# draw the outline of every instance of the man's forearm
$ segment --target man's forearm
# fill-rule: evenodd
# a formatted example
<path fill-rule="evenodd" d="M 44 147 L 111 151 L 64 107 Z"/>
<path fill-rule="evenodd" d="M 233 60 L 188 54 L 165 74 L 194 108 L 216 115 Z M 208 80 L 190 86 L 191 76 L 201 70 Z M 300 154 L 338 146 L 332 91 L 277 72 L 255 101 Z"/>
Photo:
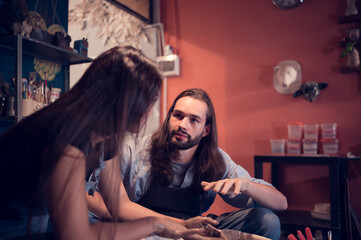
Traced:
<path fill-rule="evenodd" d="M 255 200 L 256 202 L 265 207 L 269 208 L 273 210 L 278 211 L 286 210 L 288 206 L 287 199 L 283 194 L 276 189 L 270 186 L 265 185 L 251 182 L 249 181 L 246 188 L 242 193 L 243 193 Z"/>

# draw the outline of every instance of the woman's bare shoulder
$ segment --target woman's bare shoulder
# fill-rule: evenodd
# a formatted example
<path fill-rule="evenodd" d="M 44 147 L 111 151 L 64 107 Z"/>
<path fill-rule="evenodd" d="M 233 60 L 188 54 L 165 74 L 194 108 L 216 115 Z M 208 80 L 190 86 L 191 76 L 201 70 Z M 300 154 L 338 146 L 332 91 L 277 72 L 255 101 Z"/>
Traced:
<path fill-rule="evenodd" d="M 84 159 L 86 158 L 84 153 L 78 148 L 72 145 L 67 145 L 64 150 L 63 152 L 63 156 L 74 158 Z"/>

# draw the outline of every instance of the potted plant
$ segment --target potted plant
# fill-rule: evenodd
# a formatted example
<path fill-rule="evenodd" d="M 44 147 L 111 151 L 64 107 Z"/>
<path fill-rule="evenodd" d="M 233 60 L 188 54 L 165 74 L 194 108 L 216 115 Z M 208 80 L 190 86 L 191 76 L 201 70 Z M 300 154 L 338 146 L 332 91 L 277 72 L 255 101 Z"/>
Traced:
<path fill-rule="evenodd" d="M 346 57 L 347 55 L 347 66 L 353 67 L 361 65 L 360 64 L 360 62 L 359 53 L 355 47 L 354 48 L 356 41 L 346 40 L 346 44 L 341 54 L 341 57 Z"/>

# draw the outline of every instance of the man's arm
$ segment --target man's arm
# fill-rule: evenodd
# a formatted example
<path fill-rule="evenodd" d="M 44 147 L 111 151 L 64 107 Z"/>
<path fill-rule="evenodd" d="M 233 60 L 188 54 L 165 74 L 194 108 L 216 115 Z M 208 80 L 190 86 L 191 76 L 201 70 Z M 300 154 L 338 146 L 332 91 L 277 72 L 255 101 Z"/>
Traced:
<path fill-rule="evenodd" d="M 202 182 L 202 185 L 206 191 L 213 190 L 218 193 L 220 193 L 225 201 L 235 207 L 247 207 L 248 198 L 250 198 L 254 201 L 263 206 L 271 209 L 275 211 L 279 211 L 287 209 L 287 201 L 286 197 L 269 183 L 261 179 L 252 178 L 246 170 L 241 166 L 235 163 L 228 154 L 221 149 L 219 150 L 226 165 L 226 172 L 221 180 L 211 183 Z"/>
<path fill-rule="evenodd" d="M 252 182 L 245 178 L 235 178 L 231 179 L 225 179 L 209 183 L 209 182 L 202 181 L 202 186 L 205 192 L 211 190 L 217 193 L 224 195 L 229 195 L 230 197 L 234 197 L 239 194 L 244 194 L 251 198 L 259 204 L 272 210 L 279 211 L 287 209 L 287 199 L 283 194 L 273 187 L 262 184 Z"/>

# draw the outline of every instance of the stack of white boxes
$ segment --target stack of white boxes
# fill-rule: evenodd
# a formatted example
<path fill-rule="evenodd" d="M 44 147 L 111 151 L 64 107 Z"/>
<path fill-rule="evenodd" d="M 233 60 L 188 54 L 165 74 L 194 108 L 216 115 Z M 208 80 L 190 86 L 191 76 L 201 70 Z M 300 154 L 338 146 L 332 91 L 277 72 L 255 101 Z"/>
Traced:
<path fill-rule="evenodd" d="M 288 129 L 287 150 L 287 154 L 300 154 L 301 152 L 304 154 L 316 154 L 320 153 L 327 154 L 337 154 L 338 152 L 337 126 L 337 123 L 324 123 L 320 124 L 321 128 L 321 137 L 320 141 L 322 144 L 322 151 L 318 149 L 319 143 L 319 124 L 303 124 L 299 122 L 291 122 L 287 124 Z M 303 147 L 301 150 L 301 142 Z"/>
<path fill-rule="evenodd" d="M 338 150 L 337 127 L 336 123 L 308 124 L 304 124 L 300 122 L 290 122 L 287 124 L 288 134 L 288 139 L 271 139 L 271 147 L 272 153 L 280 154 L 284 154 L 286 149 L 288 154 L 293 154 L 297 155 L 302 153 L 308 155 L 313 155 L 321 153 L 326 154 L 337 154 Z M 320 146 L 319 141 L 322 145 L 322 149 L 318 147 Z M 319 135 L 319 129 L 321 129 L 321 134 Z M 319 140 L 319 136 L 321 136 L 320 141 Z"/>
<path fill-rule="evenodd" d="M 337 138 L 337 124 L 335 123 L 323 123 L 325 124 L 321 124 L 322 139 L 321 140 L 323 148 L 323 153 L 326 154 L 337 154 L 338 152 L 338 146 L 339 142 Z"/>
<path fill-rule="evenodd" d="M 287 148 L 287 153 L 290 154 L 300 154 L 301 152 L 301 142 L 303 135 L 303 124 L 299 122 L 289 122 L 287 126 L 288 131 Z"/>
<path fill-rule="evenodd" d="M 304 124 L 303 127 L 304 131 L 303 148 L 303 153 L 306 154 L 317 154 L 318 152 L 318 140 L 319 124 Z"/>

